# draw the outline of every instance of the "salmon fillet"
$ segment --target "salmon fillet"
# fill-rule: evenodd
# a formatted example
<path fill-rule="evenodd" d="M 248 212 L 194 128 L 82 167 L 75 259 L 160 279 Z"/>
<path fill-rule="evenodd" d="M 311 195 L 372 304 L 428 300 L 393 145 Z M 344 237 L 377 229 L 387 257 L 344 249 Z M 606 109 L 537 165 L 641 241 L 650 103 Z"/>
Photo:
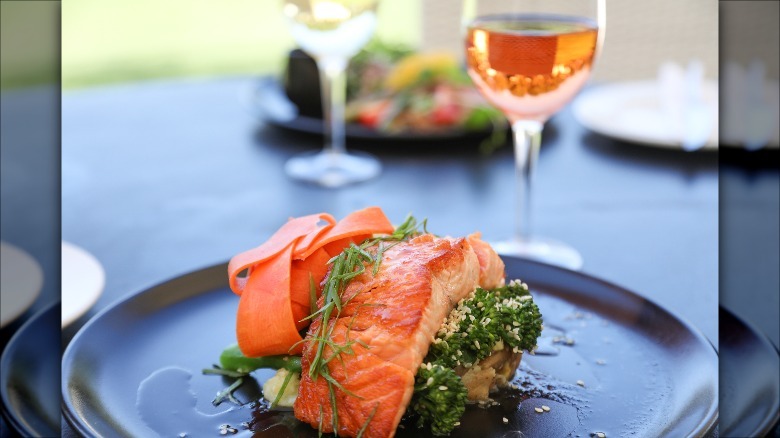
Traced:
<path fill-rule="evenodd" d="M 368 269 L 349 283 L 342 296 L 342 302 L 348 302 L 337 319 L 332 314 L 329 323 L 333 325 L 331 340 L 340 346 L 350 342 L 354 354 L 343 353 L 327 364 L 331 375 L 344 389 L 334 388 L 339 436 L 356 436 L 365 425 L 363 436 L 367 438 L 392 437 L 412 397 L 415 375 L 438 329 L 457 303 L 478 286 L 490 287 L 504 282 L 503 263 L 493 250 L 475 235 L 464 238 L 438 238 L 431 235 L 422 235 L 407 242 L 398 244 L 384 252 L 379 271 L 374 277 Z M 312 380 L 308 373 L 318 345 L 311 340 L 322 324 L 321 317 L 316 317 L 309 329 L 302 359 L 302 378 L 294 408 L 296 418 L 326 432 L 333 432 L 333 414 L 330 388 L 322 376 Z M 333 350 L 326 346 L 324 357 L 331 357 Z"/>

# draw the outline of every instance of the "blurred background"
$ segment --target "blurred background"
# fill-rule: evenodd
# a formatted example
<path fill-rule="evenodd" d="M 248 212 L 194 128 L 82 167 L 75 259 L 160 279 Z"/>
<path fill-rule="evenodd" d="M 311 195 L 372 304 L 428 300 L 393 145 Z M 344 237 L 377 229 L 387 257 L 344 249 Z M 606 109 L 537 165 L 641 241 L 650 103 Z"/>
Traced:
<path fill-rule="evenodd" d="M 60 76 L 66 93 L 86 88 L 160 79 L 279 75 L 293 43 L 275 0 L 133 0 L 74 0 L 64 1 L 0 1 L 2 117 L 2 238 L 31 254 L 43 267 L 45 281 L 41 296 L 27 312 L 0 333 L 3 346 L 34 315 L 59 298 L 60 200 L 60 92 L 57 83 Z M 746 69 L 756 60 L 762 61 L 765 77 L 778 81 L 777 2 L 718 2 L 714 0 L 659 0 L 652 2 L 610 2 L 604 51 L 596 66 L 593 81 L 602 82 L 656 78 L 660 64 L 667 60 L 683 65 L 693 58 L 701 60 L 707 78 L 718 78 L 718 64 L 734 63 Z M 720 236 L 713 236 L 716 225 L 700 222 L 689 227 L 702 229 L 703 239 L 720 238 L 720 304 L 753 326 L 777 347 L 778 331 L 778 185 L 777 156 L 721 150 L 720 199 Z M 704 197 L 689 196 L 678 202 L 685 219 L 688 210 L 708 205 L 710 191 L 702 190 L 702 175 L 717 167 L 711 156 L 673 155 L 606 144 L 587 134 L 590 145 L 570 148 L 578 164 L 583 157 L 617 173 L 616 180 L 627 181 L 648 169 L 647 174 L 679 177 L 691 193 L 706 192 Z M 459 0 L 397 0 L 381 2 L 377 37 L 385 42 L 421 49 L 447 49 L 460 57 Z M 632 266 L 633 262 L 614 255 L 621 246 L 606 233 L 599 252 L 587 261 L 609 279 L 644 292 L 669 286 L 709 291 L 718 285 L 709 266 L 718 264 L 714 253 L 703 254 L 702 271 L 678 269 L 667 285 L 656 272 Z M 128 275 L 124 282 L 108 283 L 114 296 L 100 303 L 104 306 L 121 294 L 134 292 L 151 281 L 169 278 L 176 269 L 189 269 L 244 245 L 256 228 L 236 230 L 233 240 L 219 248 L 223 252 L 199 257 L 158 251 L 157 257 L 175 261 L 172 266 L 154 270 L 139 263 L 148 277 Z M 207 202 L 182 202 L 170 215 L 178 220 L 198 209 L 214 212 L 222 193 Z M 244 142 L 244 124 L 231 122 L 211 145 Z M 71 224 L 92 224 L 83 212 L 100 204 L 71 203 Z M 99 139 L 94 143 L 124 137 L 93 132 L 93 119 L 85 118 L 81 140 Z M 372 190 L 358 187 L 341 196 L 350 208 Z M 675 241 L 641 257 L 660 261 L 678 246 Z M 101 237 L 87 243 L 107 254 L 114 253 L 114 240 Z M 54 340 L 52 367 L 59 367 L 60 332 L 56 329 L 48 336 Z M 546 150 L 548 164 L 564 158 L 565 144 Z M 600 203 L 591 201 L 592 223 L 605 224 Z M 132 238 L 135 251 L 153 254 L 160 249 Z M 598 180 L 596 171 L 568 175 L 581 181 Z M 125 271 L 127 254 L 105 257 Z M 159 205 L 139 203 L 147 209 L 132 212 L 141 216 L 159 211 Z M 95 184 L 83 184 L 75 177 L 73 185 L 83 191 L 99 191 Z M 607 179 L 602 192 L 615 198 L 614 180 Z M 387 154 L 399 169 L 408 166 L 408 159 Z M 115 222 L 114 229 L 159 225 Z M 710 323 L 698 321 L 709 334 L 716 333 L 714 313 Z M 188 140 L 206 149 L 197 139 L 208 135 L 196 129 Z M 195 246 L 201 251 L 210 243 L 201 234 Z M 594 232 L 584 226 L 570 231 L 573 236 Z M 459 171 L 451 172 L 452 180 L 471 182 Z M 113 217 L 109 215 L 93 218 L 109 227 Z M 744 378 L 745 363 L 743 354 L 735 359 Z M 267 155 L 246 155 L 259 166 Z M 222 111 L 239 121 L 243 112 Z M 140 105 L 129 110 L 144 114 L 147 107 Z M 162 141 L 181 142 L 181 137 L 165 137 Z M 102 112 L 96 103 L 94 112 L 83 111 L 91 116 Z M 288 191 L 296 195 L 309 190 L 297 188 Z M 218 118 L 222 113 L 216 110 L 206 115 Z M 59 404 L 54 402 L 54 413 L 59 419 Z M 619 193 L 634 202 L 633 193 Z M 617 217 L 612 224 L 630 223 Z M 197 101 L 182 99 L 182 107 Z M 275 136 L 267 134 L 266 142 L 273 143 Z M 578 206 L 569 199 L 560 205 Z M 177 229 L 177 220 L 164 224 Z M 574 121 L 568 116 L 558 127 Z M 197 232 L 184 226 L 183 234 Z M 680 306 L 681 313 L 696 311 Z M 502 175 L 512 175 L 508 165 Z M 509 161 L 505 155 L 493 160 Z M 632 211 L 642 209 L 631 202 Z M 573 228 L 567 223 L 558 230 Z M 658 217 L 671 215 L 663 210 Z"/>
<path fill-rule="evenodd" d="M 275 1 L 237 0 L 222 2 L 203 0 L 140 0 L 129 2 L 114 0 L 71 0 L 63 5 L 62 48 L 62 82 L 64 89 L 108 83 L 165 77 L 271 73 L 281 71 L 285 54 L 294 45 Z M 669 60 L 684 64 L 694 57 L 702 60 L 707 77 L 717 77 L 717 2 L 710 0 L 694 0 L 683 2 L 661 0 L 653 2 L 613 2 L 609 3 L 607 36 L 602 57 L 597 64 L 594 80 L 645 79 L 655 77 L 660 63 Z M 421 49 L 446 49 L 460 55 L 460 2 L 449 0 L 398 0 L 380 3 L 377 37 L 385 43 L 402 44 Z"/>
<path fill-rule="evenodd" d="M 144 0 L 129 2 L 114 0 L 75 0 L 63 4 L 62 58 L 63 62 L 63 88 L 70 88 L 116 82 L 176 76 L 213 76 L 218 75 L 272 73 L 280 71 L 287 53 L 293 46 L 288 27 L 280 12 L 280 3 L 273 1 L 239 0 L 220 2 L 204 0 L 172 0 L 168 1 Z M 386 42 L 415 46 L 419 43 L 421 34 L 419 2 L 411 0 L 381 2 L 376 36 Z"/>
<path fill-rule="evenodd" d="M 0 6 L 0 30 L 2 37 L 2 51 L 0 51 L 0 62 L 2 66 L 2 75 L 0 75 L 0 87 L 6 89 L 45 84 L 55 85 L 59 81 L 58 45 L 60 25 L 60 9 L 58 1 L 21 2 L 9 1 L 1 1 Z"/>
<path fill-rule="evenodd" d="M 59 436 L 59 361 L 61 350 L 60 313 L 60 132 L 59 43 L 60 3 L 55 1 L 1 1 L 0 6 L 0 249 L 0 382 L 1 407 L 0 437 L 33 436 Z M 25 416 L 8 415 L 14 406 L 30 407 L 39 415 Z"/>

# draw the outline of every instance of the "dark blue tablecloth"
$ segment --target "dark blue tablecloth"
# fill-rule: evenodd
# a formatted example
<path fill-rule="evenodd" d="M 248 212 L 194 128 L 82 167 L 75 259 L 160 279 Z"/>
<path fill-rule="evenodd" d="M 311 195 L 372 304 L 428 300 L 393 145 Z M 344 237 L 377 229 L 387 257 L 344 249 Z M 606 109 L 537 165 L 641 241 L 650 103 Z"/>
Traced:
<path fill-rule="evenodd" d="M 238 252 L 259 244 L 289 217 L 327 210 L 338 217 L 367 205 L 380 205 L 392 220 L 400 221 L 410 212 L 429 219 L 430 229 L 440 234 L 460 235 L 480 230 L 488 240 L 510 236 L 514 212 L 513 162 L 510 147 L 485 158 L 472 147 L 446 143 L 424 145 L 376 141 L 351 146 L 376 153 L 385 167 L 381 176 L 372 182 L 339 190 L 327 190 L 290 181 L 283 173 L 283 162 L 295 153 L 322 147 L 319 138 L 293 134 L 260 123 L 246 98 L 253 88 L 254 78 L 222 79 L 148 83 L 66 92 L 62 101 L 62 237 L 93 252 L 106 268 L 107 287 L 95 310 L 162 280 L 228 259 Z M 656 302 L 697 326 L 717 345 L 718 265 L 718 171 L 715 153 L 686 153 L 628 144 L 589 134 L 565 111 L 554 118 L 545 129 L 535 189 L 535 228 L 539 234 L 564 240 L 582 252 L 585 272 L 621 285 Z"/>

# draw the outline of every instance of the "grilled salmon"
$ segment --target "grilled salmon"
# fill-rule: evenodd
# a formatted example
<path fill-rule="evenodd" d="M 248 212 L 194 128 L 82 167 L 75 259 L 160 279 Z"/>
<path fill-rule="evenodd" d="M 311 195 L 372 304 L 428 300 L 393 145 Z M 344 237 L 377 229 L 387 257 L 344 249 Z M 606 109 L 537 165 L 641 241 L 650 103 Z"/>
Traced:
<path fill-rule="evenodd" d="M 394 246 L 384 252 L 379 270 L 374 276 L 369 268 L 349 283 L 342 296 L 342 302 L 347 303 L 336 318 L 333 312 L 327 324 L 332 325 L 331 344 L 325 348 L 324 358 L 332 357 L 335 348 L 349 348 L 327 363 L 329 373 L 335 383 L 330 383 L 321 375 L 313 379 L 309 373 L 318 346 L 313 338 L 321 326 L 323 320 L 319 316 L 312 322 L 307 335 L 302 360 L 302 378 L 294 409 L 295 417 L 325 432 L 333 432 L 335 424 L 340 436 L 356 436 L 362 429 L 365 438 L 391 438 L 412 397 L 415 375 L 422 362 L 437 331 L 454 306 L 478 286 L 493 287 L 504 283 L 504 265 L 495 252 L 475 234 L 466 238 L 439 238 L 432 235 L 423 235 Z"/>

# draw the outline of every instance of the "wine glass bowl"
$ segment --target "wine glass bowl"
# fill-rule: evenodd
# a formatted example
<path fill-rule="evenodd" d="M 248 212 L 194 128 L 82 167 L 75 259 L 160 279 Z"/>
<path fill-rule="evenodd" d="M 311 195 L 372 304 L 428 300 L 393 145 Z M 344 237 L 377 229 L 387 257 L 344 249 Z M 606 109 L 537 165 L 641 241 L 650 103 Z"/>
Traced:
<path fill-rule="evenodd" d="M 486 99 L 502 111 L 510 121 L 514 138 L 516 181 L 516 211 L 514 237 L 493 244 L 500 254 L 520 256 L 574 269 L 582 268 L 582 258 L 575 249 L 563 243 L 534 235 L 531 228 L 532 214 L 532 185 L 541 139 L 543 124 L 570 101 L 583 86 L 590 75 L 595 58 L 601 46 L 605 22 L 605 0 L 517 0 L 508 2 L 501 0 L 463 0 L 464 45 L 467 71 L 476 87 Z"/>
<path fill-rule="evenodd" d="M 332 188 L 368 180 L 377 176 L 381 171 L 381 165 L 375 157 L 362 153 L 350 153 L 346 152 L 344 129 L 344 109 L 346 101 L 346 70 L 349 59 L 358 53 L 371 37 L 376 26 L 376 8 L 378 0 L 283 0 L 282 12 L 288 21 L 292 37 L 301 48 L 315 59 L 319 71 L 326 139 L 324 149 L 320 152 L 303 154 L 290 158 L 285 165 L 285 172 L 292 178 Z"/>
<path fill-rule="evenodd" d="M 569 102 L 586 81 L 589 75 L 597 41 L 597 27 L 595 22 L 585 18 L 536 14 L 519 14 L 515 15 L 499 15 L 477 18 L 468 25 L 466 41 L 466 58 L 469 75 L 485 97 L 504 112 L 511 121 L 522 120 L 535 120 L 543 122 Z"/>
<path fill-rule="evenodd" d="M 283 9 L 284 14 L 290 22 L 290 29 L 292 37 L 301 48 L 312 55 L 321 58 L 333 58 L 344 60 L 356 55 L 371 37 L 375 29 L 377 20 L 375 10 L 376 2 L 316 1 L 286 0 Z"/>

